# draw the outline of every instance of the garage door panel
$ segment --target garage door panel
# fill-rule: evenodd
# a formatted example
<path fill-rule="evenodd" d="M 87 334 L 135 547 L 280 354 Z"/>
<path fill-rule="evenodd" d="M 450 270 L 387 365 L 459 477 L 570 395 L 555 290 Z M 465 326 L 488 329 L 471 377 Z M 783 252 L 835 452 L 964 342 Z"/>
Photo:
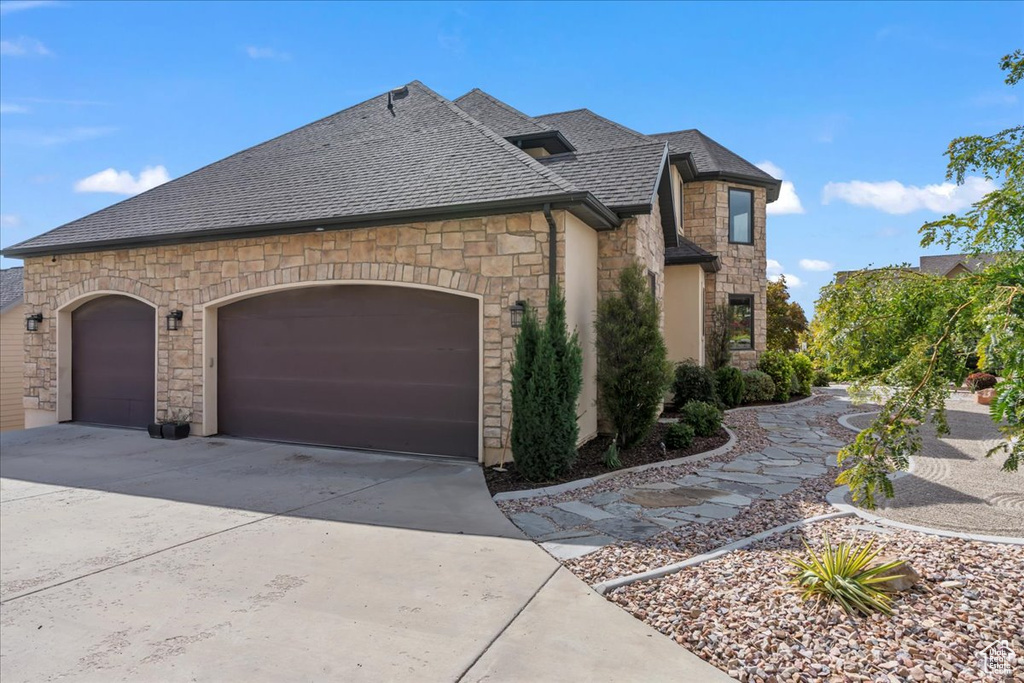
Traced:
<path fill-rule="evenodd" d="M 72 312 L 72 419 L 83 422 L 130 427 L 144 427 L 154 419 L 155 310 L 149 305 L 129 297 L 112 295 L 91 300 Z"/>
<path fill-rule="evenodd" d="M 478 301 L 469 298 L 425 290 L 396 287 L 342 285 L 305 288 L 264 295 L 226 306 L 219 311 L 218 328 L 219 429 L 222 433 L 268 439 L 396 451 L 476 457 L 478 448 L 479 326 Z"/>

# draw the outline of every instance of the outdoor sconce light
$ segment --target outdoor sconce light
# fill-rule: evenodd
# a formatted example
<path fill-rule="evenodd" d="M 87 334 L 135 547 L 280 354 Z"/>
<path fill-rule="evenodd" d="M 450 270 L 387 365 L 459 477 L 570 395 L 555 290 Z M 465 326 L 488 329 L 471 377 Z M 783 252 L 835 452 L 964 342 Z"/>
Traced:
<path fill-rule="evenodd" d="M 37 314 L 30 315 L 26 317 L 26 330 L 30 332 L 35 332 L 39 330 L 39 326 L 43 319 L 43 315 L 40 313 L 35 313 Z"/>
<path fill-rule="evenodd" d="M 526 308 L 526 302 L 522 300 L 518 300 L 514 305 L 509 307 L 512 328 L 517 328 L 521 327 L 522 321 L 522 317 Z"/>
<path fill-rule="evenodd" d="M 166 317 L 166 329 L 169 331 L 175 331 L 180 329 L 183 316 L 183 312 L 177 308 L 169 312 Z"/>

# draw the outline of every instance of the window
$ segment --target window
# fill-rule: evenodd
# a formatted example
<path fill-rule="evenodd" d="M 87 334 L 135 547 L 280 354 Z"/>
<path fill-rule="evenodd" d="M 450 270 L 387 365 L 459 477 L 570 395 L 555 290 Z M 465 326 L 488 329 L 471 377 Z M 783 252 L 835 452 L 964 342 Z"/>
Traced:
<path fill-rule="evenodd" d="M 734 350 L 752 350 L 754 337 L 753 300 L 753 295 L 729 295 L 729 314 L 728 329 L 730 348 Z"/>
<path fill-rule="evenodd" d="M 652 296 L 657 300 L 657 278 L 656 274 L 652 271 L 648 270 L 649 284 Z"/>
<path fill-rule="evenodd" d="M 729 243 L 753 244 L 753 191 L 730 188 L 729 193 Z"/>

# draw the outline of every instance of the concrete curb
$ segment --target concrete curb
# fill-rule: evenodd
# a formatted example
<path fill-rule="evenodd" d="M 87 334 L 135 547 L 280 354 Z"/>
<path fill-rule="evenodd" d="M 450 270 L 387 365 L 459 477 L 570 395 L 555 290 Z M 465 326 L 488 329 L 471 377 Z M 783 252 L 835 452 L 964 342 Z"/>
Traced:
<path fill-rule="evenodd" d="M 599 583 L 593 586 L 594 590 L 600 594 L 604 595 L 613 590 L 640 581 L 661 578 L 720 557 L 738 549 L 746 547 L 771 536 L 821 521 L 838 518 L 851 516 L 855 513 L 848 511 L 840 511 L 812 517 L 776 527 L 722 546 L 710 552 L 695 556 L 683 561 L 635 574 Z"/>
<path fill-rule="evenodd" d="M 874 524 L 931 535 L 942 537 L 999 544 L 1024 545 L 1024 537 L 1012 537 L 994 536 L 965 533 L 908 524 L 884 518 L 850 504 L 846 502 L 847 486 L 840 486 L 829 492 L 826 496 L 826 501 L 839 511 L 854 515 Z M 910 475 L 906 471 L 895 474 L 894 479 Z"/>
<path fill-rule="evenodd" d="M 733 449 L 738 441 L 735 433 L 723 424 L 723 428 L 730 437 L 724 445 L 712 450 L 688 456 L 614 471 L 588 478 L 573 481 L 553 486 L 521 491 L 501 492 L 493 495 L 492 499 L 496 502 L 527 499 L 555 495 L 587 487 L 597 483 L 623 475 L 695 462 L 727 453 Z"/>

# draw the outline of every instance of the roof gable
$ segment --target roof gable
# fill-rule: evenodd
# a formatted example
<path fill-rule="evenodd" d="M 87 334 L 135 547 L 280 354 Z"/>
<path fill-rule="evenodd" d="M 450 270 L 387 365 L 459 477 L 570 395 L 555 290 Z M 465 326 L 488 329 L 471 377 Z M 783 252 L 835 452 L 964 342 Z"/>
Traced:
<path fill-rule="evenodd" d="M 499 135 L 506 138 L 551 131 L 551 127 L 529 116 L 479 89 L 475 88 L 453 101 L 458 107 Z"/>
<path fill-rule="evenodd" d="M 777 189 L 781 181 L 775 178 L 696 129 L 689 129 L 680 131 L 654 134 L 651 137 L 668 143 L 670 152 L 673 156 L 689 155 L 696 170 L 698 178 L 704 177 L 729 176 L 748 180 L 759 185 L 772 186 L 776 188 L 774 196 L 769 196 L 769 202 L 777 199 Z"/>
<path fill-rule="evenodd" d="M 535 118 L 540 121 L 558 130 L 581 152 L 599 151 L 655 143 L 654 139 L 598 115 L 587 109 L 578 109 L 570 111 L 543 115 Z"/>

